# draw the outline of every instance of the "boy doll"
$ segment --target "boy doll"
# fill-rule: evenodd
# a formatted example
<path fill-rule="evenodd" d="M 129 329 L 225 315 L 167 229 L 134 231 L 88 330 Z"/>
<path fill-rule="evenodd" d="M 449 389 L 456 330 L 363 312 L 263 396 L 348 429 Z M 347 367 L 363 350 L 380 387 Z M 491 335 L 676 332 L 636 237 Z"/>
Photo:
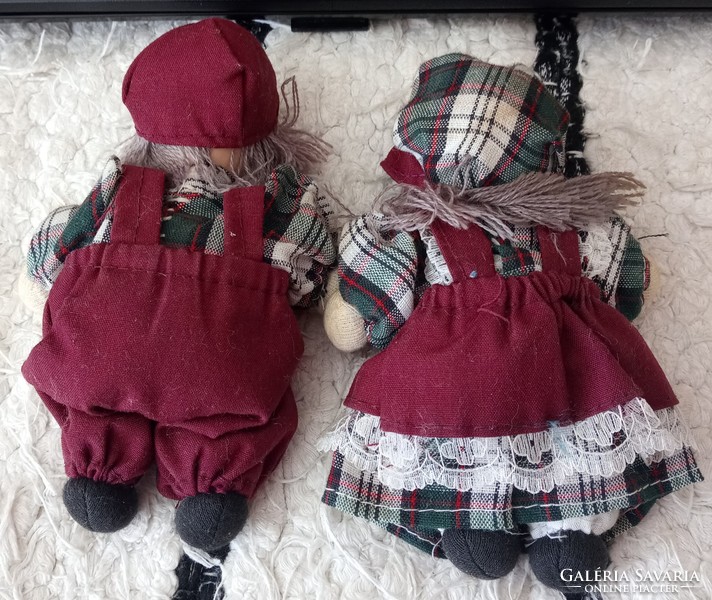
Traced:
<path fill-rule="evenodd" d="M 186 544 L 210 551 L 228 544 L 246 523 L 248 499 L 280 460 L 297 426 L 297 410 L 289 382 L 303 351 L 302 339 L 292 307 L 310 307 L 323 291 L 326 270 L 336 257 L 327 229 L 328 208 L 313 182 L 301 172 L 325 158 L 325 143 L 293 127 L 295 119 L 278 124 L 279 98 L 275 73 L 261 45 L 249 32 L 228 20 L 210 19 L 171 30 L 144 49 L 131 64 L 123 83 L 123 100 L 133 119 L 137 133 L 120 158 L 112 158 L 83 205 L 59 208 L 48 216 L 32 239 L 22 292 L 29 301 L 46 296 L 42 338 L 23 366 L 23 373 L 60 424 L 67 480 L 62 497 L 74 520 L 94 532 L 113 532 L 129 524 L 137 510 L 136 483 L 155 460 L 159 493 L 178 501 L 176 527 Z"/>

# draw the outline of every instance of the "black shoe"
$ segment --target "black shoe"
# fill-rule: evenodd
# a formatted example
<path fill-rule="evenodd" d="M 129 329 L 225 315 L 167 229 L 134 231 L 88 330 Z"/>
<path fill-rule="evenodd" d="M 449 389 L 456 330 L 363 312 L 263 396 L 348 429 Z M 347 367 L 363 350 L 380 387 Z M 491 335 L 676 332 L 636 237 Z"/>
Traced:
<path fill-rule="evenodd" d="M 183 499 L 177 508 L 175 518 L 176 528 L 183 541 L 196 548 L 207 551 L 213 551 L 229 544 L 242 529 L 248 516 L 247 498 L 237 493 L 203 493 Z"/>
<path fill-rule="evenodd" d="M 109 533 L 117 531 L 128 525 L 136 514 L 138 509 L 138 494 L 133 486 L 106 483 L 83 477 L 69 479 L 64 487 L 63 496 L 64 503 L 69 513 L 75 521 L 88 530 L 95 532 Z"/>
<path fill-rule="evenodd" d="M 220 600 L 224 598 L 222 566 L 230 550 L 229 545 L 214 551 L 206 552 L 209 556 L 219 562 L 210 566 L 195 561 L 184 553 L 180 559 L 175 571 L 178 582 L 177 587 L 173 595 L 173 600 Z"/>
<path fill-rule="evenodd" d="M 608 550 L 604 541 L 596 535 L 573 530 L 560 531 L 561 537 L 551 538 L 547 536 L 535 540 L 528 549 L 530 564 L 535 576 L 543 583 L 568 595 L 584 592 L 583 583 L 580 590 L 575 589 L 576 583 L 564 581 L 561 577 L 562 571 L 566 569 L 574 576 L 578 573 L 585 577 L 587 572 L 592 573 L 597 570 L 606 569 L 610 562 Z"/>
<path fill-rule="evenodd" d="M 492 580 L 505 576 L 513 570 L 522 551 L 522 537 L 516 534 L 503 531 L 448 529 L 443 532 L 442 541 L 442 548 L 447 558 L 459 569 L 467 574 L 480 579 Z"/>

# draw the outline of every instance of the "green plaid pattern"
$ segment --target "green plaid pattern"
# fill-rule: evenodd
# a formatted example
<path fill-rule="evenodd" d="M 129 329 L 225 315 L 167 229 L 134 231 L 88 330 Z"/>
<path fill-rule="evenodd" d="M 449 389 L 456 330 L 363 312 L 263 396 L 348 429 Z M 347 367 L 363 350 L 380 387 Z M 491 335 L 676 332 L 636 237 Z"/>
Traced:
<path fill-rule="evenodd" d="M 110 216 L 110 208 L 117 191 L 121 174 L 119 158 L 114 157 L 107 162 L 99 180 L 82 204 L 77 207 L 63 229 L 55 246 L 48 249 L 54 253 L 57 260 L 63 262 L 67 255 L 72 251 L 90 244 L 108 241 L 109 235 L 106 217 Z M 32 241 L 34 242 L 45 226 L 46 220 Z M 31 263 L 30 268 L 31 277 L 33 272 Z"/>
<path fill-rule="evenodd" d="M 387 346 L 412 312 L 418 300 L 430 285 L 424 278 L 427 260 L 425 247 L 417 234 L 382 232 L 383 239 L 377 239 L 366 225 L 368 217 L 361 217 L 346 225 L 340 239 L 338 271 L 340 291 L 344 300 L 356 308 L 365 321 L 368 340 L 375 348 L 383 349 Z M 606 233 L 612 250 L 608 264 L 592 279 L 600 287 L 602 300 L 615 306 L 630 320 L 638 315 L 642 306 L 643 293 L 648 283 L 648 268 L 639 244 L 631 234 L 629 226 L 619 217 L 613 217 L 607 225 Z M 502 239 L 490 235 L 496 271 L 504 277 L 523 276 L 543 268 L 537 235 L 535 228 L 514 228 L 512 239 Z M 589 257 L 582 255 L 582 272 L 587 272 Z M 583 231 L 578 233 L 583 244 L 588 240 L 589 232 Z"/>
<path fill-rule="evenodd" d="M 605 534 L 608 540 L 640 522 L 657 499 L 703 479 L 691 450 L 685 447 L 673 455 L 649 466 L 639 459 L 621 474 L 605 478 L 580 474 L 577 482 L 557 487 L 550 492 L 529 493 L 497 481 L 476 491 L 459 491 L 439 485 L 431 485 L 411 491 L 388 488 L 379 482 L 376 473 L 363 471 L 347 461 L 341 453 L 335 452 L 322 501 L 332 507 L 375 523 L 423 550 L 436 556 L 443 556 L 438 546 L 442 529 L 498 529 L 515 530 L 529 523 L 559 520 L 621 510 L 621 516 L 613 529 Z"/>
<path fill-rule="evenodd" d="M 325 197 L 320 195 L 314 181 L 284 165 L 277 168 L 265 184 L 264 261 L 290 274 L 289 298 L 292 305 L 303 307 L 311 306 L 323 295 L 328 268 L 336 261 L 336 253 L 328 229 L 331 210 Z M 50 288 L 61 270 L 64 259 L 70 252 L 93 243 L 110 242 L 114 198 L 118 189 L 121 176 L 121 162 L 114 157 L 108 163 L 100 179 L 82 204 L 77 207 L 60 207 L 48 215 L 31 239 L 27 265 L 29 276 L 46 289 Z M 219 255 L 223 253 L 223 196 L 198 179 L 188 179 L 175 191 L 167 192 L 164 199 L 161 244 Z"/>
<path fill-rule="evenodd" d="M 375 348 L 383 348 L 388 345 L 394 334 L 412 312 L 416 299 L 416 286 L 418 282 L 418 267 L 423 258 L 415 239 L 410 234 L 403 232 L 393 235 L 384 234 L 384 239 L 378 240 L 368 228 L 365 216 L 347 224 L 340 241 L 338 271 L 340 291 L 345 301 L 354 306 L 365 320 L 368 339 Z"/>
<path fill-rule="evenodd" d="M 512 239 L 497 238 L 487 234 L 491 241 L 495 267 L 496 271 L 505 277 L 516 276 L 524 276 L 536 271 L 541 271 L 542 261 L 538 237 L 535 228 L 524 228 L 518 227 L 513 229 Z"/>
<path fill-rule="evenodd" d="M 619 217 L 615 217 L 609 222 L 606 234 L 611 244 L 611 257 L 605 269 L 591 279 L 601 288 L 601 299 L 612 305 L 631 322 L 640 314 L 644 304 L 644 294 L 650 283 L 650 266 L 637 239 L 631 234 L 629 225 Z M 588 231 L 579 231 L 580 241 L 585 244 L 590 236 Z M 585 273 L 588 267 L 589 256 L 582 255 L 582 268 Z"/>
<path fill-rule="evenodd" d="M 324 293 L 328 269 L 336 262 L 336 252 L 329 229 L 329 221 L 332 216 L 332 210 L 326 197 L 320 194 L 314 182 L 308 177 L 287 166 L 282 166 L 275 170 L 266 185 L 265 200 L 265 216 L 263 228 L 265 262 L 290 273 L 290 301 L 293 306 L 306 307 L 313 305 Z"/>
<path fill-rule="evenodd" d="M 487 186 L 513 181 L 523 174 L 540 171 L 557 170 L 563 165 L 564 140 L 569 120 L 568 113 L 537 77 L 515 68 L 492 65 L 463 54 L 453 53 L 430 60 L 421 65 L 413 87 L 410 100 L 400 113 L 394 129 L 394 143 L 397 148 L 413 153 L 419 158 L 427 178 L 434 183 L 471 187 Z"/>
<path fill-rule="evenodd" d="M 620 273 L 615 291 L 616 306 L 620 312 L 631 321 L 642 311 L 644 297 L 642 291 L 647 290 L 650 279 L 650 271 L 649 264 L 643 255 L 639 242 L 632 235 L 627 237 L 624 254 L 627 258 Z"/>
<path fill-rule="evenodd" d="M 63 263 L 55 252 L 61 237 L 66 228 L 68 222 L 72 222 L 80 207 L 76 206 L 63 206 L 52 211 L 44 220 L 31 239 L 28 250 L 27 263 L 28 275 L 45 289 L 49 290 L 62 269 Z"/>
<path fill-rule="evenodd" d="M 167 193 L 164 202 L 164 220 L 161 227 L 162 244 L 174 247 L 186 247 L 193 251 L 202 251 L 208 254 L 220 255 L 223 251 L 223 203 L 222 194 L 216 192 L 204 182 L 193 179 L 189 179 L 181 186 L 181 190 Z"/>

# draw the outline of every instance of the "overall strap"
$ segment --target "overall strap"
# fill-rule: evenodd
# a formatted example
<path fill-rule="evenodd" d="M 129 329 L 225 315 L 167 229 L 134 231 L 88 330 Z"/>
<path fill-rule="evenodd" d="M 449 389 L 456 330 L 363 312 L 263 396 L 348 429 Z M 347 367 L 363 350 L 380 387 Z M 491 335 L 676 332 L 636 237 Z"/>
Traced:
<path fill-rule="evenodd" d="M 474 224 L 465 229 L 459 229 L 446 224 L 440 220 L 436 220 L 431 226 L 431 230 L 439 246 L 444 259 L 451 273 L 454 282 L 462 281 L 477 277 L 488 277 L 496 275 L 491 241 L 482 228 Z"/>
<path fill-rule="evenodd" d="M 113 213 L 111 233 L 111 242 L 145 245 L 159 244 L 161 224 L 165 174 L 159 170 L 128 165 L 123 165 L 122 170 L 122 181 L 113 204 Z"/>
<path fill-rule="evenodd" d="M 577 276 L 581 276 L 581 259 L 579 249 L 579 239 L 577 231 L 569 230 L 562 232 L 554 232 L 544 227 L 536 227 L 541 251 L 543 271 L 555 271 Z"/>
<path fill-rule="evenodd" d="M 224 256 L 238 256 L 262 262 L 264 256 L 263 241 L 263 233 L 265 186 L 252 186 L 250 187 L 234 188 L 225 193 L 223 198 L 224 222 Z"/>

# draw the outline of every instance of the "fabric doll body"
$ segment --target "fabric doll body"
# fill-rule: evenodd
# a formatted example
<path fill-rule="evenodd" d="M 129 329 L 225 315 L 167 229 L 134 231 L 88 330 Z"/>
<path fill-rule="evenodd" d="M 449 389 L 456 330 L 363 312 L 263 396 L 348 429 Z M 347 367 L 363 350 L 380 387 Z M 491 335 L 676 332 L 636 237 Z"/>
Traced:
<path fill-rule="evenodd" d="M 538 80 L 519 71 L 490 65 L 455 53 L 424 63 L 393 133 L 396 147 L 382 165 L 396 182 L 410 186 L 389 214 L 365 217 L 346 226 L 340 242 L 339 296 L 361 315 L 369 343 L 384 350 L 363 364 L 345 401 L 347 413 L 322 446 L 335 451 L 323 501 L 343 511 L 366 518 L 431 554 L 448 558 L 461 570 L 481 578 L 501 577 L 514 567 L 525 533 L 535 539 L 528 550 L 533 571 L 544 583 L 566 591 L 559 577 L 560 568 L 604 569 L 609 561 L 604 542 L 639 521 L 659 497 L 701 479 L 670 386 L 641 337 L 626 321 L 639 313 L 648 266 L 626 224 L 617 217 L 586 226 L 550 228 L 512 223 L 528 206 L 512 195 L 512 182 L 528 173 L 551 170 L 565 133 L 566 117 Z M 467 227 L 457 222 L 457 193 L 490 185 L 508 199 L 506 208 L 488 206 Z M 398 209 L 412 209 L 412 215 L 398 215 Z M 509 227 L 507 237 L 492 231 Z"/>
<path fill-rule="evenodd" d="M 312 181 L 287 165 L 277 168 L 265 186 L 219 193 L 197 179 L 189 179 L 177 190 L 165 192 L 160 214 L 160 245 L 194 258 L 213 259 L 218 266 L 200 263 L 189 273 L 173 271 L 176 280 L 188 275 L 227 280 L 209 291 L 211 300 L 199 306 L 200 290 L 194 290 L 195 300 L 188 303 L 198 314 L 177 316 L 184 327 L 184 336 L 169 335 L 170 323 L 160 321 L 161 310 L 143 316 L 136 331 L 123 326 L 115 345 L 107 344 L 117 321 L 110 305 L 92 302 L 89 284 L 82 298 L 100 317 L 99 336 L 102 340 L 91 363 L 82 351 L 73 364 L 66 348 L 55 351 L 56 340 L 50 339 L 52 315 L 65 310 L 65 286 L 51 295 L 45 310 L 44 341 L 29 358 L 24 371 L 62 426 L 65 464 L 69 477 L 133 486 L 155 459 L 158 465 L 158 490 L 165 496 L 180 500 L 202 494 L 235 492 L 249 499 L 258 485 L 278 463 L 296 427 L 296 406 L 288 384 L 303 344 L 290 306 L 310 307 L 322 294 L 327 267 L 336 257 L 328 233 L 326 202 Z M 28 255 L 28 275 L 34 286 L 45 290 L 60 280 L 70 257 L 114 244 L 116 201 L 127 170 L 113 158 L 83 205 L 62 208 L 50 214 L 32 238 Z M 110 348 L 132 344 L 138 362 L 148 358 L 140 351 L 145 341 L 157 352 L 153 336 L 167 337 L 158 361 L 166 366 L 166 389 L 176 390 L 164 402 L 157 398 L 162 383 L 154 372 L 149 390 L 140 383 L 132 410 L 114 400 L 102 403 L 101 396 L 130 386 L 126 371 L 113 368 Z M 231 265 L 220 263 L 224 253 L 225 199 L 239 205 L 251 200 L 252 232 L 240 231 L 239 235 L 254 240 L 250 253 Z M 100 383 L 90 378 L 92 398 L 67 409 L 48 392 L 48 368 L 53 374 L 66 373 L 61 398 L 72 397 L 78 391 L 68 384 L 75 380 L 80 391 L 88 384 L 87 375 L 100 372 Z M 139 305 L 148 298 L 171 313 L 184 310 L 171 286 L 152 286 L 142 298 L 137 281 L 124 282 Z M 277 387 L 239 375 L 245 371 L 234 367 L 250 356 L 260 361 L 265 354 L 271 356 L 272 369 L 254 368 L 253 373 L 264 373 Z M 220 329 L 236 328 L 246 355 L 231 351 L 220 365 Z M 259 273 L 242 282 L 247 264 L 260 264 Z M 68 333 L 75 339 L 87 328 L 75 325 Z M 255 288 L 247 307 L 242 289 Z M 245 390 L 242 394 L 224 393 L 224 387 Z M 206 309 L 215 315 L 213 331 L 209 323 L 214 319 L 201 314 Z M 249 401 L 249 389 L 257 389 L 260 397 Z M 274 296 L 276 304 L 263 300 L 263 295 Z M 59 357 L 61 365 L 55 364 L 47 354 Z M 103 271 L 129 266 L 112 264 Z M 131 334 L 144 332 L 143 338 L 131 339 Z M 193 338 L 198 347 L 185 349 Z M 148 395 L 154 407 L 140 400 Z M 236 227 L 228 240 L 235 240 L 238 234 Z M 210 372 L 223 379 L 211 382 Z"/>
<path fill-rule="evenodd" d="M 119 158 L 113 157 L 82 205 L 54 210 L 31 239 L 23 291 L 33 301 L 48 294 L 44 310 L 43 337 L 23 366 L 23 372 L 61 426 L 67 481 L 64 502 L 74 519 L 92 531 L 113 532 L 129 523 L 137 509 L 136 482 L 155 461 L 159 493 L 179 501 L 175 524 L 184 542 L 203 551 L 215 551 L 230 542 L 246 522 L 247 501 L 279 462 L 296 428 L 298 411 L 289 383 L 304 348 L 292 307 L 309 307 L 322 295 L 327 271 L 336 256 L 328 231 L 329 208 L 313 181 L 296 168 L 313 164 L 303 156 L 316 148 L 316 163 L 325 147 L 304 132 L 277 123 L 278 96 L 272 68 L 260 45 L 245 29 L 223 19 L 211 19 L 170 31 L 145 49 L 130 67 L 124 82 L 124 96 L 139 133 Z M 175 107 L 155 116 L 156 97 L 175 84 L 173 69 L 183 73 L 187 62 L 197 78 L 208 76 L 195 99 L 192 87 L 173 90 L 165 102 Z M 197 110 L 203 94 L 215 85 L 213 109 L 222 120 Z M 229 161 L 213 160 L 212 147 L 220 148 Z M 261 95 L 268 98 L 254 109 Z"/>
<path fill-rule="evenodd" d="M 479 496 L 431 481 L 437 471 L 439 479 L 448 480 L 448 469 L 436 466 L 448 462 L 441 449 L 447 439 L 393 435 L 380 429 L 380 419 L 364 411 L 347 409 L 347 415 L 323 442 L 336 451 L 323 501 L 346 511 L 378 521 L 383 527 L 403 529 L 399 534 L 429 552 L 441 553 L 439 529 L 451 527 L 460 519 L 464 526 L 511 529 L 517 524 L 576 518 L 587 515 L 586 503 L 617 510 L 636 498 L 645 500 L 640 507 L 624 512 L 617 525 L 622 529 L 638 522 L 642 511 L 650 507 L 660 491 L 671 492 L 696 479 L 697 471 L 685 450 L 660 462 L 659 479 L 655 480 L 643 464 L 636 462 L 603 486 L 579 473 L 568 487 L 565 502 L 549 498 L 547 511 L 539 507 L 545 494 L 493 485 L 490 496 L 491 506 Z M 386 241 L 378 242 L 366 226 L 365 217 L 347 224 L 339 245 L 340 294 L 361 314 L 371 346 L 387 349 L 402 327 L 395 323 L 407 323 L 421 296 L 432 285 L 444 285 L 443 278 L 450 279 L 450 272 L 444 272 L 441 251 L 430 230 L 418 235 L 382 232 Z M 618 217 L 590 232 L 578 232 L 581 269 L 598 287 L 599 294 L 629 318 L 638 313 L 647 281 L 648 267 L 638 244 L 625 223 Z M 536 228 L 515 228 L 515 242 L 489 236 L 496 271 L 504 277 L 522 277 L 542 270 L 542 260 Z M 385 439 L 394 452 L 404 442 L 410 460 L 398 467 L 378 456 L 375 448 Z M 405 265 L 409 256 L 412 267 L 401 272 L 384 270 L 376 265 L 393 264 L 395 253 Z M 383 308 L 409 306 L 401 299 L 409 292 L 414 302 L 394 319 L 396 311 Z M 433 280 L 418 284 L 417 273 L 427 273 Z M 486 471 L 484 463 L 473 461 L 472 472 Z M 522 458 L 537 453 L 522 446 Z M 465 478 L 468 466 L 457 466 L 461 477 Z M 408 530 L 412 523 L 419 523 L 411 538 Z M 671 423 L 672 430 L 685 427 Z M 429 510 L 437 502 L 439 511 Z M 367 492 L 371 502 L 363 502 Z M 687 433 L 677 431 L 683 440 Z"/>

